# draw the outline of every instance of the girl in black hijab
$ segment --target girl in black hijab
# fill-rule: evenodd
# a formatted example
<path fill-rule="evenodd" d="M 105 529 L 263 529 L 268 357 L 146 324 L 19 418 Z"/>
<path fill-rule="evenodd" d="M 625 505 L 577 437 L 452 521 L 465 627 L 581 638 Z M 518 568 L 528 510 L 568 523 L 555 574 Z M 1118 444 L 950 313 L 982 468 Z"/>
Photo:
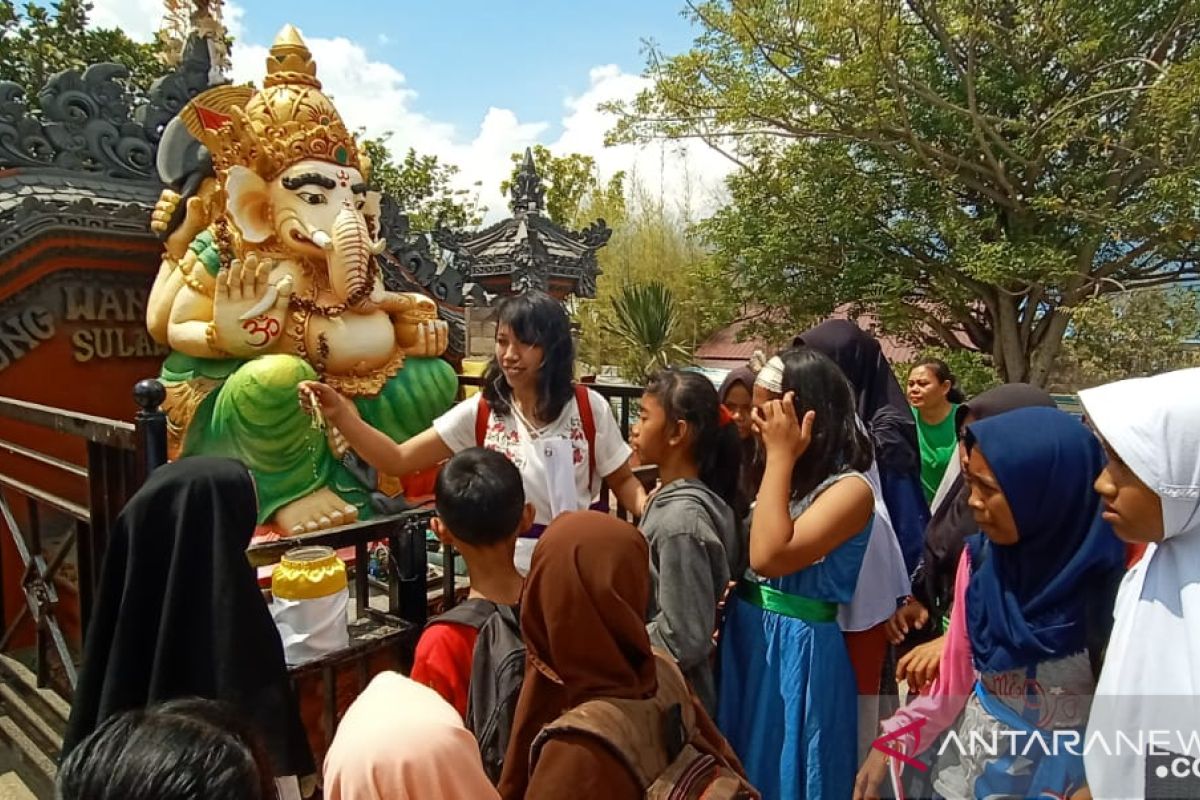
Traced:
<path fill-rule="evenodd" d="M 918 564 L 929 513 L 920 481 L 920 456 L 915 422 L 903 392 L 878 342 L 850 320 L 836 319 L 826 321 L 794 338 L 794 346 L 804 345 L 824 354 L 838 365 L 849 381 L 855 395 L 857 414 L 870 433 L 880 476 L 882 494 L 902 551 L 907 570 L 911 574 Z"/>
<path fill-rule="evenodd" d="M 143 708 L 177 698 L 193 696 L 223 701 L 238 709 L 263 737 L 275 775 L 307 777 L 316 773 L 286 669 L 281 640 L 259 589 L 255 572 L 244 555 L 256 525 L 257 506 L 254 484 L 247 469 L 235 460 L 191 456 L 159 468 L 120 513 L 110 540 L 63 749 L 64 758 L 107 718 L 130 709 Z"/>

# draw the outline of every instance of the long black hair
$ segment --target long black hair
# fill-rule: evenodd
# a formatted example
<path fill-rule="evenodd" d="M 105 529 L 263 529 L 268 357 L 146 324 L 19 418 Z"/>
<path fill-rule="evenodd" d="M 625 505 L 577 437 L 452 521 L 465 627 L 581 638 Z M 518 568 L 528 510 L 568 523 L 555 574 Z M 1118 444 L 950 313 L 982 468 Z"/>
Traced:
<path fill-rule="evenodd" d="M 716 389 L 708 379 L 699 373 L 670 368 L 659 371 L 650 377 L 643 394 L 653 397 L 663 408 L 668 424 L 685 420 L 691 432 L 692 457 L 698 468 L 700 480 L 731 507 L 740 519 L 748 512 L 748 502 L 740 487 L 742 448 L 736 425 L 729 419 L 722 424 L 721 404 Z"/>
<path fill-rule="evenodd" d="M 866 472 L 871 466 L 873 459 L 872 446 L 858 419 L 854 395 L 846 376 L 835 362 L 816 350 L 802 346 L 787 350 L 779 355 L 784 365 L 782 385 L 783 392 L 793 391 L 797 419 L 802 421 L 807 411 L 815 411 L 811 443 L 793 468 L 792 493 L 797 499 L 806 496 L 829 476 L 850 469 Z"/>
<path fill-rule="evenodd" d="M 569 318 L 561 303 L 541 291 L 529 291 L 519 295 L 504 297 L 497 306 L 498 326 L 507 325 L 521 344 L 542 347 L 544 355 L 538 377 L 538 398 L 536 410 L 538 418 L 545 422 L 555 421 L 574 394 L 574 344 L 571 336 Z M 512 406 L 512 390 L 494 354 L 485 372 L 483 394 L 490 407 L 500 414 L 510 413 Z"/>
<path fill-rule="evenodd" d="M 188 697 L 154 708 L 132 710 L 110 717 L 66 757 L 58 773 L 56 795 L 63 800 L 193 800 L 235 798 L 239 800 L 268 800 L 275 797 L 274 778 L 266 752 L 257 734 L 237 713 L 233 707 L 214 701 Z"/>
<path fill-rule="evenodd" d="M 918 361 L 913 368 L 926 368 L 933 374 L 939 383 L 950 383 L 951 387 L 946 397 L 948 402 L 959 405 L 965 401 L 965 397 L 958 385 L 957 379 L 946 362 L 939 359 L 930 357 Z"/>

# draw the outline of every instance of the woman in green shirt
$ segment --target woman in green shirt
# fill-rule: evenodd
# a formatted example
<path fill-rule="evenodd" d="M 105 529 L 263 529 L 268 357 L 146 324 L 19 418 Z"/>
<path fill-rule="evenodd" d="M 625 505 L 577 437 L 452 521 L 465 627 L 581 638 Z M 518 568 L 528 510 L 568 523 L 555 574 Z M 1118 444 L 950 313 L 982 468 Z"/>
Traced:
<path fill-rule="evenodd" d="M 964 399 L 947 364 L 941 360 L 930 358 L 917 363 L 910 372 L 907 382 L 907 394 L 917 426 L 921 458 L 921 481 L 927 504 L 932 502 L 948 465 L 956 450 L 957 441 L 955 422 L 955 411 Z"/>

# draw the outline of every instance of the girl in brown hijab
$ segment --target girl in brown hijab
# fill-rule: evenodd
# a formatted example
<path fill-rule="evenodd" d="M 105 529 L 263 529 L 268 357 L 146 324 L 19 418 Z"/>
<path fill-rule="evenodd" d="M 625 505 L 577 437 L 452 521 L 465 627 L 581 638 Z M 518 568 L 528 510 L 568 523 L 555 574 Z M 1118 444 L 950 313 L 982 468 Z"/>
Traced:
<path fill-rule="evenodd" d="M 649 554 L 645 538 L 631 525 L 609 515 L 587 511 L 562 514 L 547 529 L 534 552 L 522 599 L 521 625 L 526 647 L 526 670 L 499 787 L 504 800 L 598 797 L 614 800 L 643 798 L 645 789 L 623 760 L 596 737 L 580 733 L 560 733 L 540 743 L 536 764 L 530 768 L 531 747 L 541 730 L 568 710 L 592 699 L 642 700 L 654 697 L 658 688 L 657 666 L 644 621 L 650 593 Z M 693 696 L 699 738 L 691 743 L 722 758 L 741 772 L 736 758 Z"/>

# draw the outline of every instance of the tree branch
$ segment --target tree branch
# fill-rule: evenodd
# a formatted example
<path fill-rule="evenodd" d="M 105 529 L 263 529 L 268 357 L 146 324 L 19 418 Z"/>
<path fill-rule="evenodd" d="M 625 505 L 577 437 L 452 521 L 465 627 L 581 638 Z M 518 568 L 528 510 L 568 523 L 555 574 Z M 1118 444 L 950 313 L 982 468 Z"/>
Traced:
<path fill-rule="evenodd" d="M 955 349 L 963 347 L 961 337 L 948 325 L 931 310 L 914 303 L 902 303 L 908 312 L 918 317 L 924 325 L 934 332 L 935 336 L 949 348 Z"/>

